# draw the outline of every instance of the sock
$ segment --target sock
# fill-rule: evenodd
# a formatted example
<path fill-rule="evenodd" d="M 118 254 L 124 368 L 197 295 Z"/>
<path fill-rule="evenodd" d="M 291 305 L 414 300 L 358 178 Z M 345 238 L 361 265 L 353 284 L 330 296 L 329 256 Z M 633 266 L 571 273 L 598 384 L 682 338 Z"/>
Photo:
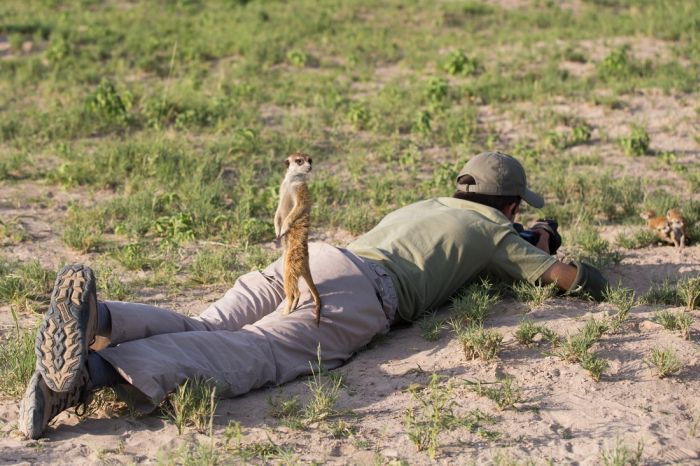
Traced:
<path fill-rule="evenodd" d="M 111 315 L 109 310 L 107 306 L 104 302 L 98 302 L 97 309 L 97 327 L 96 334 L 101 337 L 110 338 L 111 334 Z"/>
<path fill-rule="evenodd" d="M 103 387 L 111 387 L 120 384 L 124 384 L 128 382 L 118 373 L 114 367 L 110 364 L 96 352 L 91 352 L 88 356 L 87 365 L 92 389 L 95 389 Z"/>

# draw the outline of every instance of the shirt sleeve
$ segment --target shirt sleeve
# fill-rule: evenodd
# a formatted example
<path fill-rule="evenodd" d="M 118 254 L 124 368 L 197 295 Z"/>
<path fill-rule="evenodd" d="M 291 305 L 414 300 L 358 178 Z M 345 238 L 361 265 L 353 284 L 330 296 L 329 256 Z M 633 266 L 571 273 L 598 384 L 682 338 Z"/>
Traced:
<path fill-rule="evenodd" d="M 527 281 L 534 284 L 542 275 L 547 269 L 557 262 L 557 259 L 521 238 L 515 232 L 507 235 L 498 243 L 490 262 L 487 267 L 488 272 L 496 275 L 500 277 L 516 281 Z"/>

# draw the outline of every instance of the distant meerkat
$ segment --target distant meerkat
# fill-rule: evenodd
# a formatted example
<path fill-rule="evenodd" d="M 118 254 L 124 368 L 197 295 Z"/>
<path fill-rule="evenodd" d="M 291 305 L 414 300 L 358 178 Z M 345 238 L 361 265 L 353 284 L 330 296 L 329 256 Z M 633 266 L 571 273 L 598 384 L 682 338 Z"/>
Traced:
<path fill-rule="evenodd" d="M 679 209 L 670 209 L 666 215 L 666 220 L 669 226 L 671 239 L 676 247 L 683 248 L 687 243 L 687 224 L 685 219 Z"/>
<path fill-rule="evenodd" d="M 308 241 L 310 225 L 311 197 L 307 184 L 307 177 L 312 168 L 312 159 L 306 154 L 302 152 L 296 152 L 289 156 L 286 161 L 288 169 L 281 185 L 279 202 L 274 219 L 275 232 L 278 239 L 282 239 L 284 262 L 283 275 L 285 292 L 287 303 L 283 314 L 287 315 L 296 309 L 300 296 L 298 283 L 300 276 L 304 278 L 311 292 L 315 305 L 315 318 L 317 327 L 320 323 L 321 299 L 311 275 L 309 262 Z"/>
<path fill-rule="evenodd" d="M 656 216 L 655 212 L 651 210 L 646 210 L 640 214 L 641 218 L 645 219 L 648 227 L 655 232 L 657 237 L 663 241 L 668 243 L 673 244 L 674 242 L 671 236 L 671 228 L 665 217 L 660 216 Z"/>

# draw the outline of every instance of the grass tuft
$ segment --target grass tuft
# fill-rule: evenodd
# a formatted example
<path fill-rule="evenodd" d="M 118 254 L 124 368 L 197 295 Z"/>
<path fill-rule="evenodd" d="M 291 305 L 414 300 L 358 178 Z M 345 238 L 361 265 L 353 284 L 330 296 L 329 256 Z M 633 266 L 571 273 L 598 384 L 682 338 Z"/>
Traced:
<path fill-rule="evenodd" d="M 631 309 L 635 304 L 635 294 L 634 290 L 622 287 L 621 284 L 614 288 L 608 287 L 604 293 L 604 299 L 615 306 L 618 311 L 614 316 L 610 317 L 609 321 L 610 329 L 613 333 L 617 333 L 622 325 L 628 317 Z"/>
<path fill-rule="evenodd" d="M 444 319 L 438 316 L 436 312 L 433 312 L 423 317 L 418 323 L 423 338 L 428 341 L 437 341 L 446 325 Z"/>
<path fill-rule="evenodd" d="M 468 382 L 477 395 L 485 397 L 495 402 L 499 410 L 514 409 L 516 403 L 520 403 L 523 401 L 522 397 L 522 393 L 520 389 L 516 384 L 512 376 L 507 375 L 496 382 L 490 383 L 486 383 L 479 381 L 475 383 Z"/>
<path fill-rule="evenodd" d="M 640 466 L 642 463 L 643 448 L 644 448 L 642 441 L 639 441 L 635 450 L 632 450 L 618 441 L 614 448 L 601 451 L 600 461 L 603 466 Z"/>
<path fill-rule="evenodd" d="M 694 277 L 688 278 L 679 281 L 677 285 L 677 292 L 679 297 L 683 302 L 687 310 L 690 311 L 696 308 L 700 303 L 700 277 Z"/>
<path fill-rule="evenodd" d="M 530 303 L 529 304 L 534 307 L 538 307 L 544 304 L 548 300 L 552 298 L 556 295 L 557 289 L 556 284 L 541 285 L 531 284 L 527 282 L 520 281 L 513 284 L 512 289 L 518 301 Z"/>
<path fill-rule="evenodd" d="M 679 373 L 683 365 L 676 353 L 672 348 L 664 348 L 657 347 L 653 348 L 649 357 L 645 361 L 650 367 L 656 371 L 658 378 L 662 378 Z"/>
<path fill-rule="evenodd" d="M 16 314 L 13 309 L 12 314 L 15 325 L 14 332 L 8 332 L 8 336 L 0 344 L 0 393 L 13 398 L 17 398 L 22 395 L 35 369 L 36 360 L 34 348 L 36 329 L 32 328 L 28 329 L 21 329 L 18 322 Z"/>
<path fill-rule="evenodd" d="M 206 380 L 199 378 L 187 380 L 177 388 L 175 392 L 169 396 L 163 406 L 163 410 L 167 418 L 174 422 L 178 430 L 178 434 L 181 435 L 186 427 L 194 427 L 199 433 L 204 433 L 209 426 L 210 421 L 213 417 L 216 409 L 216 388 L 211 380 Z"/>

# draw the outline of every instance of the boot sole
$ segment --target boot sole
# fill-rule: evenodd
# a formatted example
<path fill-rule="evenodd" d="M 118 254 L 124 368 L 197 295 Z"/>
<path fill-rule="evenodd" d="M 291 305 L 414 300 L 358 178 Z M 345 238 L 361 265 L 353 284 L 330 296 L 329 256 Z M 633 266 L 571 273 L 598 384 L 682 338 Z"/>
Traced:
<path fill-rule="evenodd" d="M 37 368 L 47 386 L 54 392 L 67 392 L 78 384 L 82 368 L 86 362 L 89 344 L 94 335 L 85 334 L 92 328 L 94 333 L 97 306 L 94 275 L 91 270 L 83 265 L 76 264 L 64 267 L 58 275 L 51 298 L 49 309 L 37 334 L 35 345 L 35 351 L 37 359 Z"/>

